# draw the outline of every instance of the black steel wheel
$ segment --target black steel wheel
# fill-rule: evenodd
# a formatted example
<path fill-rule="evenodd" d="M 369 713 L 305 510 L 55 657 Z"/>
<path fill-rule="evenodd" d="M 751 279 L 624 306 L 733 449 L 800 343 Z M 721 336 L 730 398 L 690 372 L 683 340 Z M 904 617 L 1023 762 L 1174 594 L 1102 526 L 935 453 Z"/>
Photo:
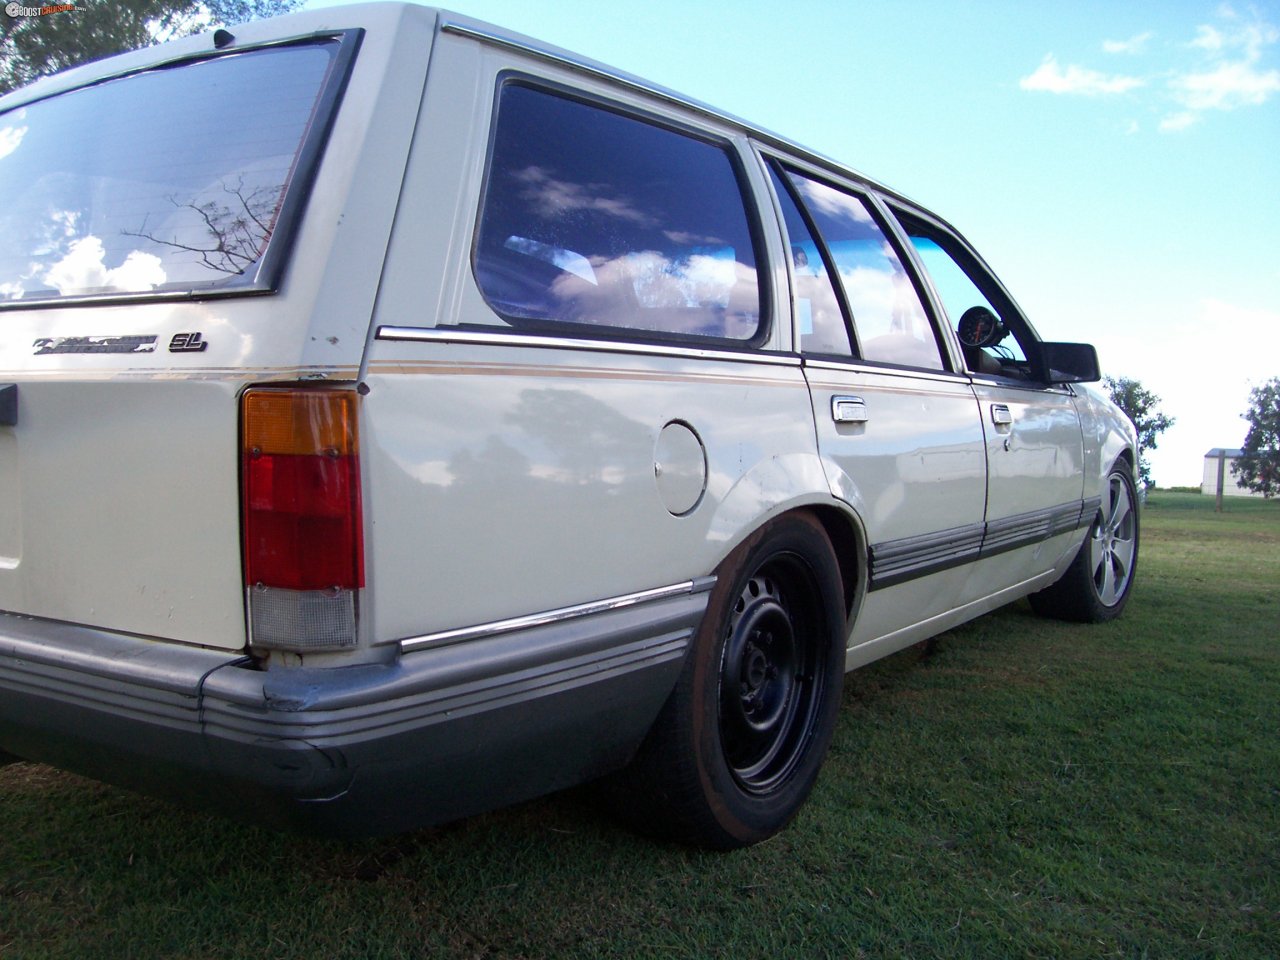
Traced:
<path fill-rule="evenodd" d="M 795 815 L 812 789 L 833 731 L 843 679 L 845 615 L 837 561 L 823 527 L 808 514 L 792 514 L 772 522 L 743 543 L 724 561 L 680 680 L 632 765 L 621 776 L 621 787 L 613 791 L 629 820 L 649 832 L 717 849 L 731 849 L 763 840 L 783 828 Z"/>
<path fill-rule="evenodd" d="M 796 634 L 805 632 L 807 612 L 802 606 L 814 602 L 808 587 L 808 571 L 796 555 L 780 555 L 750 577 L 733 606 L 726 633 L 720 670 L 719 727 L 722 748 L 732 776 L 746 793 L 765 795 L 788 777 L 805 754 L 806 740 L 812 736 L 825 664 L 813 644 Z"/>

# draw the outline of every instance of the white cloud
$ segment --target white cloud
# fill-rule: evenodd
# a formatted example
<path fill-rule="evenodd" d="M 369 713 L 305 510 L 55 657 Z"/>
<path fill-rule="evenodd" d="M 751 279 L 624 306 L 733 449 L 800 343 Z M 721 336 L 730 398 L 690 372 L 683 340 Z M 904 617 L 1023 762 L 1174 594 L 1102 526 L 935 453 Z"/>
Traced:
<path fill-rule="evenodd" d="M 1137 54 L 1142 52 L 1153 35 L 1152 31 L 1146 31 L 1127 40 L 1120 41 L 1108 40 L 1104 41 L 1102 46 L 1104 51 L 1111 54 Z"/>
<path fill-rule="evenodd" d="M 1163 132 L 1177 132 L 1188 128 L 1196 123 L 1200 118 L 1199 114 L 1189 111 L 1184 111 L 1164 117 L 1159 124 L 1159 129 Z"/>
<path fill-rule="evenodd" d="M 1147 81 L 1137 77 L 1121 75 L 1111 75 L 1074 65 L 1068 65 L 1064 70 L 1053 55 L 1049 54 L 1034 72 L 1020 80 L 1020 86 L 1023 90 L 1090 96 L 1121 94 L 1144 86 Z"/>
<path fill-rule="evenodd" d="M 1203 53 L 1206 62 L 1199 68 L 1178 73 L 1168 80 L 1168 90 L 1181 109 L 1165 119 L 1160 126 L 1161 131 L 1179 131 L 1192 125 L 1205 112 L 1216 110 L 1226 111 L 1248 106 L 1260 106 L 1280 90 L 1280 70 L 1263 68 L 1261 64 L 1266 48 L 1280 40 L 1280 30 L 1262 19 L 1254 12 L 1252 21 L 1244 21 L 1228 6 L 1220 11 L 1222 26 L 1206 24 L 1198 26 L 1196 38 L 1187 45 Z"/>
<path fill-rule="evenodd" d="M 1262 105 L 1272 95 L 1280 91 L 1280 70 L 1259 71 L 1252 62 L 1236 61 L 1224 63 L 1212 70 L 1182 75 L 1171 79 L 1169 85 L 1176 99 L 1192 111 L 1229 110 L 1248 105 Z"/>
<path fill-rule="evenodd" d="M 1219 11 L 1219 16 L 1225 23 L 1225 30 L 1212 25 L 1200 25 L 1197 29 L 1197 36 L 1188 46 L 1203 50 L 1212 55 L 1222 54 L 1238 49 L 1247 59 L 1256 60 L 1264 47 L 1280 39 L 1280 32 L 1273 25 L 1262 19 L 1256 10 L 1252 11 L 1253 19 L 1246 23 L 1230 6 L 1224 5 Z"/>
<path fill-rule="evenodd" d="M 1161 117 L 1157 129 L 1172 134 L 1196 126 L 1209 112 L 1261 106 L 1280 93 L 1280 70 L 1265 62 L 1271 47 L 1280 40 L 1280 29 L 1265 20 L 1255 7 L 1242 15 L 1227 4 L 1219 8 L 1214 22 L 1197 26 L 1193 40 L 1162 44 L 1159 53 L 1183 62 L 1166 63 L 1160 68 L 1149 68 L 1144 75 L 1108 73 L 1077 64 L 1062 65 L 1053 54 L 1047 54 L 1037 69 L 1018 81 L 1022 90 L 1099 98 L 1146 90 L 1141 101 Z M 1102 49 L 1108 54 L 1144 55 L 1155 33 L 1146 30 L 1127 39 L 1102 41 Z"/>
<path fill-rule="evenodd" d="M 1222 49 L 1225 43 L 1222 33 L 1214 27 L 1209 25 L 1202 25 L 1197 28 L 1197 38 L 1191 42 L 1190 46 L 1202 49 L 1215 54 Z"/>

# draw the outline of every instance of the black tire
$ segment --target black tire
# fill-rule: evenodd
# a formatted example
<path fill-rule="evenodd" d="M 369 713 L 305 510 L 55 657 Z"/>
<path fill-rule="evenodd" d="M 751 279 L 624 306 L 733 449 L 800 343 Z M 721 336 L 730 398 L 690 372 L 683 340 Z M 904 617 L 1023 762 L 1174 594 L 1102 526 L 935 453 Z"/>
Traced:
<path fill-rule="evenodd" d="M 718 579 L 678 683 L 633 762 L 614 782 L 612 794 L 626 819 L 644 832 L 724 851 L 759 842 L 778 832 L 795 816 L 814 784 L 833 732 L 843 682 L 845 621 L 839 568 L 829 540 L 815 517 L 791 513 L 766 525 L 732 552 L 717 570 Z"/>
<path fill-rule="evenodd" d="M 1078 553 L 1063 577 L 1051 586 L 1028 597 L 1033 608 L 1040 615 L 1069 621 L 1096 623 L 1108 621 L 1119 616 L 1127 603 L 1132 589 L 1139 551 L 1139 515 L 1138 500 L 1131 470 L 1126 461 L 1120 460 L 1111 469 L 1103 495 L 1103 502 Z"/>

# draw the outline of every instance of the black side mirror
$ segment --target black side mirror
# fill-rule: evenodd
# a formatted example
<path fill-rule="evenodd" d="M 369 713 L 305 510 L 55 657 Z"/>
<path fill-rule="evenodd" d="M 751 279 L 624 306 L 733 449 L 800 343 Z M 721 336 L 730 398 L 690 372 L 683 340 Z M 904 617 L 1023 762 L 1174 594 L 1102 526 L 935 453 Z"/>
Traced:
<path fill-rule="evenodd" d="M 1041 368 L 1044 372 L 1046 381 L 1053 384 L 1080 382 L 1095 382 L 1101 380 L 1101 372 L 1095 348 L 1091 344 L 1060 342 L 1040 342 Z"/>

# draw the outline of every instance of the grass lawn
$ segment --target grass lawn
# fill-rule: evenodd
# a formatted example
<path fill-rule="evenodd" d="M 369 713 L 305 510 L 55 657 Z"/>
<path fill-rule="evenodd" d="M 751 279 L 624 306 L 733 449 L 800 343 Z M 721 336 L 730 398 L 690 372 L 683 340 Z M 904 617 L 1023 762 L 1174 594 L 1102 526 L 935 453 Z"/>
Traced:
<path fill-rule="evenodd" d="M 811 801 L 788 831 L 763 845 L 733 854 L 707 854 L 635 838 L 610 822 L 583 789 L 431 831 L 354 844 L 308 840 L 215 819 L 29 763 L 0 770 L 0 958 L 237 957 L 323 958 L 460 957 L 1149 957 L 1280 958 L 1280 503 L 1232 499 L 1215 515 L 1212 497 L 1156 491 L 1147 501 L 1137 588 L 1123 619 L 1098 628 L 1046 622 L 1019 603 L 847 677 L 844 709 L 828 762 Z"/>

